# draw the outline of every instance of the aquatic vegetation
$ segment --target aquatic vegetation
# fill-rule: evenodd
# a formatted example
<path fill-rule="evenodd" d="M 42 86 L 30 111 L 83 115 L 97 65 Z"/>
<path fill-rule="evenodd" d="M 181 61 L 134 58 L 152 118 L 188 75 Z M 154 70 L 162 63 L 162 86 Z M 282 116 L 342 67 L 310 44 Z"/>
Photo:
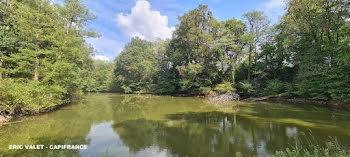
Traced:
<path fill-rule="evenodd" d="M 345 148 L 341 146 L 340 145 L 337 140 L 333 140 L 328 142 L 327 142 L 325 147 L 323 147 L 316 145 L 312 145 L 311 148 L 307 149 L 302 147 L 303 146 L 296 146 L 292 148 L 287 148 L 286 150 L 282 151 L 277 151 L 273 157 L 346 157 L 350 156 L 350 152 L 349 148 Z"/>

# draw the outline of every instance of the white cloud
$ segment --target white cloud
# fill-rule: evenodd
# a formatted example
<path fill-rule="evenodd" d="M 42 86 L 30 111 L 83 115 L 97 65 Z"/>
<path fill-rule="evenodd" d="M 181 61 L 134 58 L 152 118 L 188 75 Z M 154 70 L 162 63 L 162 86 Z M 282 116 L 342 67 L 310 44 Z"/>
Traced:
<path fill-rule="evenodd" d="M 176 27 L 168 27 L 168 17 L 161 15 L 159 11 L 154 11 L 150 9 L 150 3 L 145 0 L 138 0 L 135 5 L 132 9 L 130 14 L 126 14 L 122 13 L 118 14 L 117 19 L 118 26 L 122 29 L 122 31 L 131 37 L 135 37 L 137 36 L 143 39 L 153 41 L 158 39 L 158 38 L 162 39 L 166 39 L 171 38 L 172 34 Z"/>
<path fill-rule="evenodd" d="M 262 4 L 264 10 L 270 17 L 275 18 L 272 20 L 277 20 L 278 17 L 283 15 L 285 11 L 284 9 L 286 5 L 286 0 L 268 0 L 267 2 Z"/>
<path fill-rule="evenodd" d="M 100 60 L 109 62 L 111 60 L 107 57 L 102 55 L 96 55 L 91 57 L 96 60 Z"/>
<path fill-rule="evenodd" d="M 265 4 L 265 8 L 269 10 L 278 9 L 283 8 L 285 3 L 284 2 L 283 0 L 270 0 L 266 3 Z"/>

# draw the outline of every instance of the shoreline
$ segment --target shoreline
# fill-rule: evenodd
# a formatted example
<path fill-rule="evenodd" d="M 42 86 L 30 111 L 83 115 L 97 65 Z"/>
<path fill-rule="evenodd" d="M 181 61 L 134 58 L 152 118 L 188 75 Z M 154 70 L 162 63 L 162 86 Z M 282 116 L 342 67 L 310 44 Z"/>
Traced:
<path fill-rule="evenodd" d="M 327 101 L 316 100 L 305 98 L 288 98 L 281 96 L 266 96 L 262 97 L 250 97 L 246 99 L 241 100 L 243 101 L 250 102 L 262 102 L 271 101 L 285 102 L 298 104 L 303 105 L 311 105 L 324 108 L 333 109 L 339 110 L 344 109 L 348 111 L 350 111 L 350 102 L 345 102 L 333 100 Z M 256 101 L 251 101 L 254 100 Z"/>
<path fill-rule="evenodd" d="M 28 111 L 24 111 L 19 114 L 15 115 L 9 115 L 11 116 L 5 115 L 0 115 L 0 126 L 4 125 L 18 123 L 22 121 L 17 121 L 11 122 L 11 120 L 22 117 L 25 117 L 34 115 L 38 115 L 48 113 L 59 109 L 64 106 L 69 105 L 69 103 L 67 104 L 63 104 L 52 106 L 50 107 L 37 110 Z"/>
<path fill-rule="evenodd" d="M 282 96 L 284 95 L 279 94 L 281 95 L 277 95 L 258 97 L 249 97 L 244 99 L 236 100 L 230 100 L 233 101 L 254 102 L 261 102 L 274 101 L 292 103 L 303 105 L 309 105 L 307 106 L 313 105 L 318 107 L 327 108 L 331 110 L 339 110 L 344 109 L 348 111 L 350 111 L 350 103 L 346 102 L 337 101 L 333 100 L 327 101 L 314 100 L 305 98 L 286 98 Z M 0 115 L 0 126 L 10 124 L 21 122 L 22 121 L 19 121 L 11 122 L 12 119 L 28 116 L 43 114 L 51 112 L 59 109 L 64 106 L 71 104 L 69 102 L 68 104 L 64 104 L 52 106 L 47 108 L 40 109 L 35 111 L 24 111 L 21 113 L 17 115 L 10 115 L 12 116 L 4 115 Z M 136 94 L 145 95 L 168 96 L 181 97 L 196 97 L 209 98 L 214 96 L 207 95 L 203 95 L 183 94 L 164 94 L 144 93 L 134 93 L 130 94 L 125 94 L 128 95 Z M 93 93 L 104 93 L 119 94 L 123 94 L 125 93 L 111 92 L 90 92 Z M 220 94 L 216 96 L 224 95 L 226 94 Z M 73 100 L 71 103 L 74 102 Z"/>

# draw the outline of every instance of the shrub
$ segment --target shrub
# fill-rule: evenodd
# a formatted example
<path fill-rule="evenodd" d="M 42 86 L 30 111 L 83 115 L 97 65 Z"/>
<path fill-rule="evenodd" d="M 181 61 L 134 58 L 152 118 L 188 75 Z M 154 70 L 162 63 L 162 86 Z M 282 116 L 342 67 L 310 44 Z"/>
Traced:
<path fill-rule="evenodd" d="M 239 82 L 237 87 L 238 87 L 237 89 L 237 93 L 242 96 L 246 96 L 253 95 L 255 91 L 253 85 L 250 83 L 246 81 L 242 81 L 244 82 Z"/>
<path fill-rule="evenodd" d="M 264 91 L 263 89 L 264 94 L 269 95 L 279 94 L 287 91 L 286 86 L 287 85 L 283 82 L 277 79 L 275 79 L 267 81 L 267 85 L 264 89 Z"/>
<path fill-rule="evenodd" d="M 125 94 L 129 94 L 133 93 L 133 89 L 132 91 L 131 87 L 124 85 L 122 85 L 122 89 L 123 89 Z"/>
<path fill-rule="evenodd" d="M 214 89 L 217 93 L 223 94 L 226 93 L 230 93 L 235 92 L 235 90 L 232 86 L 230 82 L 225 81 L 221 83 L 216 85 Z"/>
<path fill-rule="evenodd" d="M 295 88 L 292 83 L 285 83 L 286 93 L 286 95 L 285 96 L 290 98 L 298 96 L 295 94 Z"/>
<path fill-rule="evenodd" d="M 206 96 L 211 96 L 215 95 L 215 93 L 212 89 L 211 87 L 200 87 L 199 91 L 199 95 Z"/>
<path fill-rule="evenodd" d="M 12 79 L 6 79 L 1 82 L 0 87 L 0 107 L 6 112 L 10 115 L 19 114 L 24 110 L 29 111 L 36 111 L 45 108 L 65 103 L 64 98 L 65 90 L 58 86 L 52 85 L 48 86 L 42 85 L 37 81 L 27 81 L 29 82 L 21 81 L 16 81 Z"/>

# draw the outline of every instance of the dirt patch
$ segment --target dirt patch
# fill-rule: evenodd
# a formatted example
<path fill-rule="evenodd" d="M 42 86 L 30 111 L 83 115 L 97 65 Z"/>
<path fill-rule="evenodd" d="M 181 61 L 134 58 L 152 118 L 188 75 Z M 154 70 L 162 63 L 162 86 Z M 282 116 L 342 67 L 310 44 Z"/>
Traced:
<path fill-rule="evenodd" d="M 0 115 L 0 125 L 4 123 L 7 123 L 10 119 L 10 118 Z"/>
<path fill-rule="evenodd" d="M 206 99 L 207 103 L 212 104 L 231 104 L 232 101 L 238 101 L 240 100 L 240 96 L 238 94 L 234 93 L 229 93 L 225 94 L 214 94 L 210 96 L 205 97 L 208 99 Z"/>

